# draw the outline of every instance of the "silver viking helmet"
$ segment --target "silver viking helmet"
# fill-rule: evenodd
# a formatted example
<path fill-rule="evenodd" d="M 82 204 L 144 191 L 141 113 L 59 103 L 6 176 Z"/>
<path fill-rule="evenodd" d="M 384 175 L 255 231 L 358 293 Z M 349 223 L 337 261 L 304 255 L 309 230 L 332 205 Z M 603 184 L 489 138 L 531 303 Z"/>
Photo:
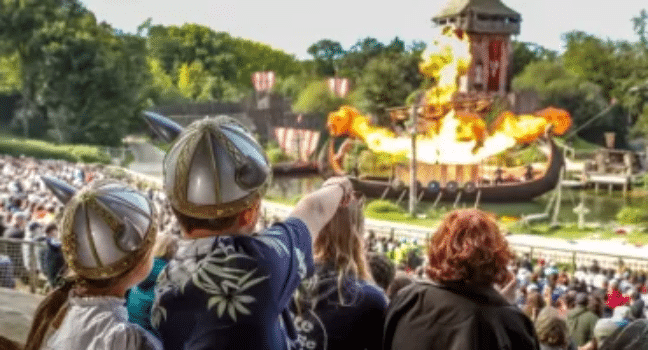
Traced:
<path fill-rule="evenodd" d="M 112 181 L 95 181 L 85 188 L 78 191 L 67 183 L 52 177 L 41 178 L 47 186 L 65 205 L 62 222 L 61 237 L 65 257 L 68 264 L 77 275 L 89 279 L 106 279 L 121 275 L 136 266 L 151 249 L 156 237 L 156 217 L 153 206 L 144 195 L 120 183 Z"/>
<path fill-rule="evenodd" d="M 271 175 L 271 170 L 265 152 L 244 126 L 234 119 L 226 116 L 207 118 L 195 122 L 183 129 L 168 119 L 154 113 L 146 112 L 147 120 L 156 133 L 168 141 L 177 140 L 166 156 L 164 162 L 164 188 L 172 206 L 181 213 L 194 218 L 209 219 L 231 216 L 247 208 L 265 192 Z"/>

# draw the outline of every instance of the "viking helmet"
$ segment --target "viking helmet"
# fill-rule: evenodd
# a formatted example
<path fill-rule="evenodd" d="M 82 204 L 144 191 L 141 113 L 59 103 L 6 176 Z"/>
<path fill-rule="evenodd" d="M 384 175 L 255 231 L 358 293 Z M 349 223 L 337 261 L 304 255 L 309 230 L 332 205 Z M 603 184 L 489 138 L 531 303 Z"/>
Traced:
<path fill-rule="evenodd" d="M 193 123 L 184 130 L 166 118 L 150 112 L 146 112 L 147 121 L 159 135 L 168 140 L 175 135 L 177 140 L 166 156 L 164 162 L 164 188 L 173 208 L 185 215 L 196 218 L 209 219 L 231 216 L 246 209 L 265 192 L 271 175 L 271 170 L 265 152 L 245 127 L 236 120 L 226 116 L 207 118 Z"/>
<path fill-rule="evenodd" d="M 80 191 L 62 181 L 52 177 L 42 177 L 44 182 L 65 205 L 62 224 L 61 235 L 63 250 L 67 263 L 76 274 L 86 279 L 106 279 L 118 276 L 130 270 L 142 261 L 142 260 L 151 249 L 156 237 L 156 217 L 153 206 L 144 195 L 115 181 L 96 181 Z"/>

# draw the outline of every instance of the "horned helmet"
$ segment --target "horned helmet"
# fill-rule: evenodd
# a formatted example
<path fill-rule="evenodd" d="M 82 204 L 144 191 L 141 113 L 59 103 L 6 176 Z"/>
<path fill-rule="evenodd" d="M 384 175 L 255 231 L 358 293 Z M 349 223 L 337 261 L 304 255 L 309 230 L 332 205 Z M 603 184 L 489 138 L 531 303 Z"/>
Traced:
<path fill-rule="evenodd" d="M 177 211 L 190 217 L 205 219 L 214 219 L 234 215 L 248 208 L 265 193 L 271 176 L 271 170 L 268 159 L 262 148 L 247 129 L 235 119 L 227 116 L 222 116 L 195 121 L 186 128 L 156 113 L 145 112 L 146 120 L 155 133 L 168 142 L 175 142 L 164 158 L 163 170 L 164 176 L 163 187 L 172 207 Z"/>
<path fill-rule="evenodd" d="M 65 206 L 61 228 L 61 240 L 63 244 L 63 253 L 69 267 L 80 277 L 93 280 L 107 279 L 118 276 L 134 268 L 150 251 L 155 241 L 157 230 L 155 209 L 147 197 L 119 182 L 108 180 L 95 181 L 80 190 L 54 177 L 42 177 L 43 182 Z"/>

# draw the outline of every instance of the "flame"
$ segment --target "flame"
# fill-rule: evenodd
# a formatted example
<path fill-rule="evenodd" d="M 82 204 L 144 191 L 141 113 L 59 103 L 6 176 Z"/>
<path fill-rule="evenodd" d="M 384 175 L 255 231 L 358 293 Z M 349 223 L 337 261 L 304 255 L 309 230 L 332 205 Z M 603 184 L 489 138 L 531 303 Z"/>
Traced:
<path fill-rule="evenodd" d="M 432 44 L 430 49 L 424 53 L 425 60 L 419 66 L 420 72 L 426 76 L 433 78 L 436 82 L 435 86 L 426 92 L 426 101 L 428 104 L 441 107 L 450 105 L 453 96 L 457 89 L 457 79 L 468 72 L 472 58 L 470 51 L 470 43 L 469 36 L 464 32 L 449 26 L 442 28 L 437 38 Z"/>
<path fill-rule="evenodd" d="M 568 112 L 554 108 L 553 112 L 542 116 L 526 115 L 518 116 L 510 112 L 503 112 L 492 125 L 490 134 L 485 122 L 476 114 L 456 112 L 452 111 L 439 120 L 439 130 L 431 128 L 417 139 L 417 160 L 432 164 L 476 164 L 486 158 L 503 152 L 517 144 L 529 144 L 543 135 L 550 124 L 556 134 L 563 134 L 571 123 Z M 369 118 L 351 106 L 343 106 L 338 111 L 328 114 L 327 127 L 331 135 L 338 137 L 347 136 L 363 140 L 372 151 L 411 158 L 411 140 L 409 136 L 398 136 L 390 130 L 372 125 Z"/>
<path fill-rule="evenodd" d="M 548 108 L 539 112 L 535 115 L 516 115 L 510 112 L 503 112 L 489 128 L 478 114 L 452 111 L 453 96 L 457 91 L 457 82 L 459 77 L 467 73 L 471 63 L 470 42 L 468 35 L 462 31 L 449 27 L 445 27 L 433 44 L 430 51 L 425 54 L 426 59 L 419 66 L 421 72 L 435 80 L 435 86 L 427 91 L 425 97 L 426 105 L 432 107 L 434 118 L 422 118 L 422 124 L 426 126 L 425 131 L 417 139 L 417 159 L 425 163 L 460 164 L 476 164 L 488 157 L 498 154 L 518 144 L 528 144 L 544 135 L 548 126 L 552 125 L 554 134 L 562 135 L 572 126 L 569 112 L 555 108 Z M 328 114 L 327 127 L 332 136 L 347 136 L 363 140 L 372 151 L 388 153 L 397 156 L 403 155 L 411 159 L 411 140 L 409 136 L 400 136 L 387 129 L 372 125 L 369 118 L 351 106 L 342 106 L 338 111 Z"/>

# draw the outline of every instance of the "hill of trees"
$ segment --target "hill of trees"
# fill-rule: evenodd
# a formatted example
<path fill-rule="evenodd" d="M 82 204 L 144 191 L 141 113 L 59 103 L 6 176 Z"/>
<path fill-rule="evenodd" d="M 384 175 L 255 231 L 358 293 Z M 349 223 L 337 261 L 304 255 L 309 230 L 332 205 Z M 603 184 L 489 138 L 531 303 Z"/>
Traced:
<path fill-rule="evenodd" d="M 260 70 L 271 70 L 277 73 L 275 92 L 290 98 L 296 111 L 326 113 L 347 102 L 385 122 L 385 108 L 404 105 L 414 94 L 433 84 L 418 73 L 418 65 L 425 47 L 423 42 L 407 43 L 397 37 L 386 43 L 370 37 L 361 39 L 348 49 L 334 40 L 323 38 L 308 48 L 311 59 L 300 61 L 292 55 L 262 43 L 235 37 L 208 27 L 190 23 L 179 26 L 154 25 L 150 19 L 140 25 L 137 34 L 124 33 L 96 20 L 95 16 L 77 0 L 0 0 L 0 95 L 18 97 L 18 106 L 11 120 L 0 120 L 16 134 L 64 143 L 86 143 L 117 146 L 126 134 L 143 129 L 139 113 L 150 106 L 193 101 L 237 101 L 252 92 L 251 74 Z M 539 93 L 542 105 L 553 105 L 568 109 L 574 116 L 576 126 L 587 124 L 583 134 L 614 130 L 624 136 L 648 136 L 648 15 L 645 10 L 631 20 L 638 36 L 634 42 L 604 40 L 583 32 L 571 32 L 564 35 L 566 50 L 560 54 L 531 43 L 513 42 L 513 89 L 534 89 Z M 332 96 L 324 80 L 334 75 L 350 78 L 353 89 L 345 99 Z M 15 99 L 5 98 L 0 100 L 15 103 Z"/>

